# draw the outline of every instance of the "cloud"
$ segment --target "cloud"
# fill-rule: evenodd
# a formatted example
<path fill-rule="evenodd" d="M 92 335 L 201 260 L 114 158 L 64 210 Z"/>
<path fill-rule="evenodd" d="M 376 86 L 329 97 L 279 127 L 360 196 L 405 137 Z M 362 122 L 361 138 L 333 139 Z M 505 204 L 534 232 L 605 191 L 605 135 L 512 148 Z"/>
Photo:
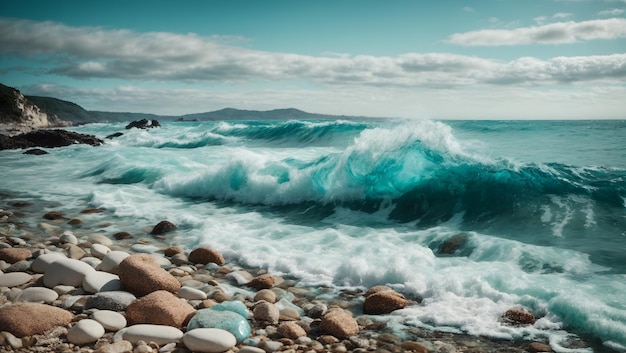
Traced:
<path fill-rule="evenodd" d="M 504 85 L 519 84 L 531 86 L 598 81 L 622 84 L 626 70 L 626 54 L 579 57 L 562 57 L 545 60 L 533 58 L 521 58 L 508 62 L 472 56 L 443 53 L 412 53 L 396 56 L 344 55 L 314 56 L 253 50 L 228 44 L 218 38 L 187 34 L 160 32 L 139 33 L 126 30 L 109 30 L 98 27 L 72 27 L 57 23 L 7 19 L 0 18 L 0 53 L 37 60 L 47 74 L 81 79 L 108 78 L 155 82 L 184 82 L 188 84 L 210 83 L 215 85 L 239 83 L 278 82 L 284 83 L 306 82 L 316 87 L 328 86 L 407 87 L 434 88 L 441 89 L 482 85 Z M 522 29 L 533 32 L 525 37 L 542 38 L 545 42 L 563 37 L 563 32 L 586 38 L 602 36 L 609 32 L 620 35 L 618 30 L 626 21 L 612 20 L 565 23 Z M 515 39 L 520 29 L 509 31 L 499 31 L 497 36 Z M 469 41 L 483 41 L 494 37 L 492 33 L 478 34 Z"/>
<path fill-rule="evenodd" d="M 561 19 L 571 17 L 574 15 L 570 13 L 557 13 L 553 15 L 552 18 L 559 19 Z"/>
<path fill-rule="evenodd" d="M 598 13 L 598 15 L 603 16 L 619 16 L 623 14 L 625 10 L 621 9 L 609 9 L 611 10 L 607 10 L 601 11 Z"/>
<path fill-rule="evenodd" d="M 465 6 L 463 9 L 463 11 L 470 13 L 476 12 L 475 11 L 475 9 L 469 6 Z"/>
<path fill-rule="evenodd" d="M 448 37 L 447 41 L 453 44 L 465 46 L 494 46 L 540 44 L 558 44 L 573 43 L 584 40 L 626 38 L 626 19 L 619 18 L 603 19 L 578 22 L 569 21 L 529 27 L 523 27 L 510 30 L 504 29 L 498 29 L 480 30 L 454 34 Z"/>

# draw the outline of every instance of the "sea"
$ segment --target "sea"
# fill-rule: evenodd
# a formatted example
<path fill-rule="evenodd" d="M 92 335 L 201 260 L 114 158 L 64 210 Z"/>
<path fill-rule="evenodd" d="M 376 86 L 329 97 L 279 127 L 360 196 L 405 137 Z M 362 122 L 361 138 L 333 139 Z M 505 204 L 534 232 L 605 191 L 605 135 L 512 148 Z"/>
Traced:
<path fill-rule="evenodd" d="M 229 262 L 266 269 L 274 274 L 297 279 L 299 286 L 323 289 L 326 295 L 387 284 L 416 303 L 385 318 L 401 333 L 413 328 L 454 332 L 498 339 L 547 341 L 556 352 L 626 352 L 626 120 L 524 121 L 445 121 L 414 119 L 303 120 L 162 122 L 160 128 L 125 130 L 125 123 L 98 123 L 68 128 L 101 138 L 120 131 L 124 134 L 98 147 L 79 145 L 50 149 L 45 156 L 24 155 L 22 150 L 0 151 L 0 205 L 20 200 L 43 206 L 24 215 L 37 225 L 46 210 L 59 210 L 72 215 L 87 207 L 102 208 L 109 222 L 100 232 L 139 231 L 167 219 L 179 227 L 167 240 L 188 249 L 204 245 L 222 252 Z M 511 326 L 500 318 L 510 308 L 529 310 L 538 318 L 534 325 Z"/>

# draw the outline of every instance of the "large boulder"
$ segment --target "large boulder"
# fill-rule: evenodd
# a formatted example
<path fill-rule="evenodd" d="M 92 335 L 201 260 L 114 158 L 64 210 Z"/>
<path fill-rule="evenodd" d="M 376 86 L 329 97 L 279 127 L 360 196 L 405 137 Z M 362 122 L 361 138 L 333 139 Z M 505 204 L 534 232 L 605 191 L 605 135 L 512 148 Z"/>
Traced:
<path fill-rule="evenodd" d="M 342 339 L 357 335 L 359 332 L 358 322 L 352 317 L 351 313 L 340 308 L 333 308 L 328 310 L 322 318 L 320 325 L 320 329 L 323 334 L 331 335 L 337 338 Z"/>
<path fill-rule="evenodd" d="M 142 129 L 159 127 L 161 126 L 159 122 L 155 119 L 151 120 L 145 119 L 140 119 L 142 120 L 133 121 L 130 123 L 125 127 L 126 129 L 137 128 Z"/>
<path fill-rule="evenodd" d="M 516 326 L 526 325 L 530 325 L 534 324 L 536 320 L 535 316 L 531 313 L 527 311 L 520 309 L 510 309 L 503 314 L 502 319 L 505 323 Z"/>
<path fill-rule="evenodd" d="M 129 305 L 126 311 L 126 318 L 130 324 L 149 324 L 166 325 L 180 328 L 184 326 L 195 311 L 193 307 L 186 302 L 181 300 L 170 292 L 161 290 L 151 293 L 135 301 Z"/>
<path fill-rule="evenodd" d="M 172 293 L 177 293 L 181 286 L 176 278 L 159 266 L 158 261 L 152 256 L 148 254 L 134 254 L 125 258 L 119 265 L 118 272 L 123 288 L 128 291 L 136 295 L 141 296 L 160 290 L 165 290 Z"/>
<path fill-rule="evenodd" d="M 64 326 L 72 322 L 73 316 L 69 311 L 49 305 L 36 303 L 18 303 L 11 305 L 5 305 L 0 308 L 0 331 L 7 331 L 18 337 L 29 336 L 42 333 L 58 326 Z"/>

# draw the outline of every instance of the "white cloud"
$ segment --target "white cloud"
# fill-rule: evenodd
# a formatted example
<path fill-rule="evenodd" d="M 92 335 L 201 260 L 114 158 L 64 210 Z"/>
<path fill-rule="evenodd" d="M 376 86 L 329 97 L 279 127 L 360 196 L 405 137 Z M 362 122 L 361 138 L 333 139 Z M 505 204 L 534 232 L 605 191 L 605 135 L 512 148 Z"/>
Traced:
<path fill-rule="evenodd" d="M 557 13 L 553 15 L 552 18 L 559 19 L 568 18 L 573 16 L 573 14 L 569 13 Z"/>
<path fill-rule="evenodd" d="M 621 9 L 616 9 L 616 8 L 614 9 L 607 10 L 601 11 L 598 14 L 598 15 L 603 16 L 619 16 L 623 14 L 625 10 Z"/>
<path fill-rule="evenodd" d="M 475 12 L 475 9 L 469 6 L 465 6 L 463 9 L 463 11 L 471 13 Z"/>
<path fill-rule="evenodd" d="M 626 38 L 626 19 L 619 18 L 603 19 L 578 22 L 569 21 L 529 27 L 523 27 L 510 30 L 502 29 L 496 29 L 480 30 L 454 34 L 448 37 L 448 42 L 459 45 L 468 46 L 492 46 L 538 44 L 557 44 L 572 43 L 584 40 Z"/>

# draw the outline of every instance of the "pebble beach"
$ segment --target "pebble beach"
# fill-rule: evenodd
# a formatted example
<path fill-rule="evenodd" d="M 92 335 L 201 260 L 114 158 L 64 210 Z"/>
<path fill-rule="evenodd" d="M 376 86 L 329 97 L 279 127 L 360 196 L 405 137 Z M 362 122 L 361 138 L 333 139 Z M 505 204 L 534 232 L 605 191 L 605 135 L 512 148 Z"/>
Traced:
<path fill-rule="evenodd" d="M 8 201 L 0 212 L 0 351 L 27 352 L 242 352 L 450 352 L 551 352 L 551 347 L 543 342 L 512 341 L 427 330 L 414 327 L 398 331 L 393 329 L 393 311 L 419 303 L 419 298 L 408 298 L 383 285 L 365 289 L 335 292 L 329 288 L 307 288 L 299 285 L 298 279 L 274 275 L 259 268 L 246 268 L 225 258 L 217 251 L 204 247 L 188 249 L 172 244 L 168 235 L 176 231 L 176 225 L 165 220 L 148 229 L 108 234 L 106 230 L 115 219 L 107 219 L 106 210 L 86 208 L 78 214 L 66 214 L 62 208 L 42 212 L 38 224 L 23 222 L 28 211 L 38 208 L 28 202 Z M 512 309 L 506 319 L 513 325 L 524 325 L 535 321 L 531 313 Z"/>

